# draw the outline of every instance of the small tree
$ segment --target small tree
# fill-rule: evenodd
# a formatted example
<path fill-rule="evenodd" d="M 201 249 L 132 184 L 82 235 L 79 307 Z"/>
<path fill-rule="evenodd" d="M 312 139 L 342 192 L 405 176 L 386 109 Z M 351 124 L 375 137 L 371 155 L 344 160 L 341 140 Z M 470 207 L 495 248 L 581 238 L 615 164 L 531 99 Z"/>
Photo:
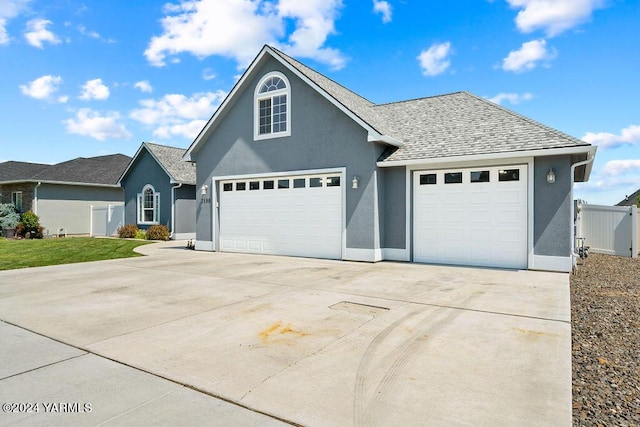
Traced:
<path fill-rule="evenodd" d="M 4 230 L 7 229 L 15 229 L 18 224 L 20 220 L 20 215 L 16 212 L 14 204 L 9 203 L 7 204 L 0 204 L 0 229 Z"/>

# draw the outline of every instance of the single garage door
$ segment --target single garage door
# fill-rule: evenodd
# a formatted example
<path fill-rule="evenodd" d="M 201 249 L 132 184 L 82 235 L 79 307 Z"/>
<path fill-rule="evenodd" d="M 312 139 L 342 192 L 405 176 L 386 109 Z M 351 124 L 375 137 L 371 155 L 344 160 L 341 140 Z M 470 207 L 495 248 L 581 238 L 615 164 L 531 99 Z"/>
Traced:
<path fill-rule="evenodd" d="M 342 182 L 340 174 L 313 175 L 231 180 L 221 182 L 219 204 L 220 242 L 223 251 L 273 254 L 338 259 L 342 258 Z"/>
<path fill-rule="evenodd" d="M 512 268 L 527 268 L 527 165 L 516 166 L 486 167 L 414 172 L 413 180 L 414 192 L 414 249 L 414 261 L 419 262 Z"/>

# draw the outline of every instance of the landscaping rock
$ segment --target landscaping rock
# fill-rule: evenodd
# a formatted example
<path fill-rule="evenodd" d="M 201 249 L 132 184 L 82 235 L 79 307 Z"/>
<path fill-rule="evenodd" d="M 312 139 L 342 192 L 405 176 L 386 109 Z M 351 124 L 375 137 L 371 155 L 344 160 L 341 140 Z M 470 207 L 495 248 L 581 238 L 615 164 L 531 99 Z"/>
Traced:
<path fill-rule="evenodd" d="M 573 401 L 573 426 L 636 426 L 640 424 L 640 259 L 613 256 L 591 253 L 587 259 L 580 261 L 575 273 L 571 277 Z"/>

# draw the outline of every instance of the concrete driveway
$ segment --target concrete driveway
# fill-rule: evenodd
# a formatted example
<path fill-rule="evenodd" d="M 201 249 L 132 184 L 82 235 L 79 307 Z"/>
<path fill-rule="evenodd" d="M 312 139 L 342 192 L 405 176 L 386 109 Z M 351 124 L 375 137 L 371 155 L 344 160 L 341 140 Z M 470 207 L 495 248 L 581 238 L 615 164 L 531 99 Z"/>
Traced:
<path fill-rule="evenodd" d="M 74 347 L 74 350 L 104 357 L 281 419 L 304 425 L 571 425 L 571 337 L 568 274 L 451 267 L 386 262 L 373 264 L 270 256 L 196 252 L 182 249 L 183 244 L 172 242 L 141 247 L 148 257 L 0 272 L 0 319 Z M 12 395 L 4 380 L 0 380 L 3 398 Z M 99 416 L 101 408 L 94 404 L 90 416 Z M 257 424 L 265 421 L 252 419 L 238 424 Z"/>

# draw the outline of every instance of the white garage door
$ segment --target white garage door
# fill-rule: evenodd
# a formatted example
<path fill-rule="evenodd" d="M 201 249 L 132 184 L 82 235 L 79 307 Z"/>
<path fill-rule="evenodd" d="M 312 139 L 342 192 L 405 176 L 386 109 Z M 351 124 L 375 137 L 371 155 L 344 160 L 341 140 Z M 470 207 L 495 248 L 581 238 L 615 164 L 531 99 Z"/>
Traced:
<path fill-rule="evenodd" d="M 414 172 L 414 261 L 419 262 L 513 268 L 527 268 L 527 165 L 518 166 L 486 167 Z"/>
<path fill-rule="evenodd" d="M 234 180 L 220 182 L 220 242 L 222 251 L 260 253 L 338 259 L 342 258 L 342 182 L 340 174 L 330 174 Z"/>

